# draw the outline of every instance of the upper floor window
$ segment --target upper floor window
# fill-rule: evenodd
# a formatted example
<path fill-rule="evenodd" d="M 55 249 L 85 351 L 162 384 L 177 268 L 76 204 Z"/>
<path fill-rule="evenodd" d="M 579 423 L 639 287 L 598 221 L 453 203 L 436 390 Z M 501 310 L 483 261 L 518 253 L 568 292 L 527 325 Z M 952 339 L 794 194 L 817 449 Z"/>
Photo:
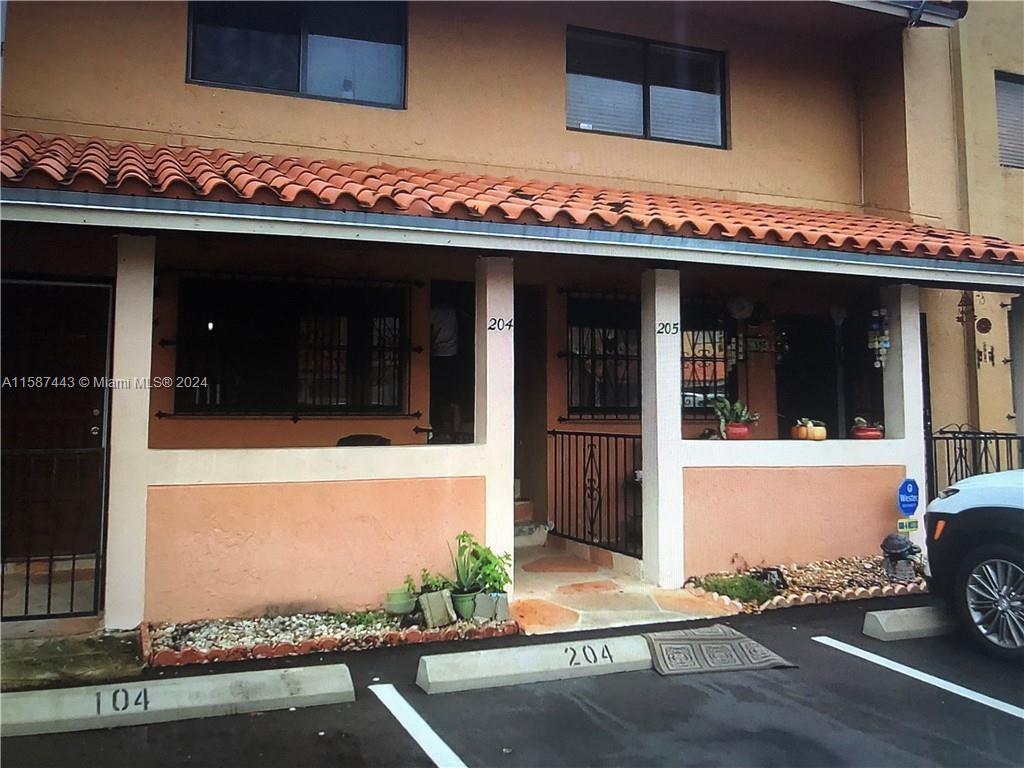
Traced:
<path fill-rule="evenodd" d="M 189 77 L 191 81 L 332 99 L 354 103 L 401 108 L 405 101 L 405 69 L 406 3 L 378 2 L 200 2 L 190 5 Z"/>
<path fill-rule="evenodd" d="M 999 163 L 1003 166 L 1015 168 L 1024 168 L 1024 76 L 998 71 L 995 74 L 995 84 Z"/>
<path fill-rule="evenodd" d="M 722 54 L 570 27 L 567 34 L 566 126 L 571 129 L 623 135 L 718 147 L 725 147 L 724 106 L 724 58 Z"/>

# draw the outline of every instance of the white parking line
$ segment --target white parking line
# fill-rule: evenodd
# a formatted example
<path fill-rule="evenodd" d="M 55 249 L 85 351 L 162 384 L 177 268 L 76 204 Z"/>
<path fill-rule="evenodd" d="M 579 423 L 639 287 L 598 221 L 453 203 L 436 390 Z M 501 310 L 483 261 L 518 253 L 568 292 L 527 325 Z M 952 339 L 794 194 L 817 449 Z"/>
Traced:
<path fill-rule="evenodd" d="M 1024 708 L 1018 707 L 942 679 L 908 666 L 896 662 L 826 636 L 814 636 L 812 640 L 936 687 L 958 696 L 971 700 L 1015 717 L 1024 720 Z"/>
<path fill-rule="evenodd" d="M 369 685 L 369 688 L 388 709 L 396 719 L 435 764 L 439 768 L 466 768 L 465 764 L 422 718 L 391 684 Z"/>

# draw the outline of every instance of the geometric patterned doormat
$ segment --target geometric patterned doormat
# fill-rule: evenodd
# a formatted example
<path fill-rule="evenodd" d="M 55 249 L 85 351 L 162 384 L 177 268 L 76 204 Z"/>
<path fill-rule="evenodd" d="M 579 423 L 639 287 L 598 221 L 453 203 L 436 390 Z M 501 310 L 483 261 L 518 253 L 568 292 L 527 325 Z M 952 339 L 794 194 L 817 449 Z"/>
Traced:
<path fill-rule="evenodd" d="M 707 627 L 644 634 L 650 648 L 655 670 L 662 675 L 670 675 L 722 671 L 753 670 L 795 666 L 765 647 L 726 625 L 712 625 Z"/>

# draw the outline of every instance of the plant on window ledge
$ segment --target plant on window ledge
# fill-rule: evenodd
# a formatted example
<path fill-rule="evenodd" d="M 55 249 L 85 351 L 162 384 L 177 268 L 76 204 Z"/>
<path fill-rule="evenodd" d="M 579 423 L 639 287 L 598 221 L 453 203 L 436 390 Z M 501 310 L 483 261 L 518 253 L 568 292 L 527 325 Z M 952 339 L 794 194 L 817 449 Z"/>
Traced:
<path fill-rule="evenodd" d="M 854 418 L 853 423 L 850 430 L 850 434 L 853 439 L 882 439 L 884 436 L 884 425 L 880 422 L 874 422 L 870 424 L 865 418 L 859 416 Z"/>
<path fill-rule="evenodd" d="M 827 430 L 824 422 L 808 418 L 800 417 L 791 429 L 791 438 L 801 440 L 821 441 L 827 439 Z"/>
<path fill-rule="evenodd" d="M 715 400 L 714 407 L 715 413 L 719 420 L 720 430 L 723 437 L 728 440 L 734 440 L 749 439 L 751 435 L 752 425 L 759 421 L 759 413 L 750 411 L 741 401 L 730 402 L 728 398 L 721 396 Z"/>

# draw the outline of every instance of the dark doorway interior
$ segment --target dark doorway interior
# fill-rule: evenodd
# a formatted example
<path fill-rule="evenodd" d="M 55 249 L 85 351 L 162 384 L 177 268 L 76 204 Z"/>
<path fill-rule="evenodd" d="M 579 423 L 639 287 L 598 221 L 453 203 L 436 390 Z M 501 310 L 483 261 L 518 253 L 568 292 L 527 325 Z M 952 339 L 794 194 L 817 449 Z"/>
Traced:
<path fill-rule="evenodd" d="M 430 405 L 431 444 L 473 443 L 474 438 L 474 396 L 475 380 L 474 347 L 475 284 L 471 282 L 433 281 L 431 287 Z"/>
<path fill-rule="evenodd" d="M 2 501 L 3 618 L 32 618 L 95 614 L 98 610 L 101 579 L 107 448 L 107 389 L 100 380 L 108 376 L 108 338 L 111 290 L 109 286 L 16 281 L 2 283 L 2 349 L 0 365 L 4 382 L 0 426 Z"/>
<path fill-rule="evenodd" d="M 515 289 L 514 310 L 514 332 L 515 354 L 514 375 L 515 439 L 515 477 L 520 481 L 517 502 L 530 502 L 525 505 L 519 504 L 534 522 L 547 521 L 548 472 L 547 467 L 547 419 L 546 330 L 545 295 L 543 286 L 517 285 Z"/>
<path fill-rule="evenodd" d="M 836 335 L 834 323 L 829 315 L 784 315 L 776 318 L 776 331 L 783 343 L 776 369 L 779 435 L 788 435 L 790 428 L 798 418 L 808 418 L 824 422 L 830 436 L 844 436 L 846 430 L 838 431 L 838 401 L 836 381 Z"/>

